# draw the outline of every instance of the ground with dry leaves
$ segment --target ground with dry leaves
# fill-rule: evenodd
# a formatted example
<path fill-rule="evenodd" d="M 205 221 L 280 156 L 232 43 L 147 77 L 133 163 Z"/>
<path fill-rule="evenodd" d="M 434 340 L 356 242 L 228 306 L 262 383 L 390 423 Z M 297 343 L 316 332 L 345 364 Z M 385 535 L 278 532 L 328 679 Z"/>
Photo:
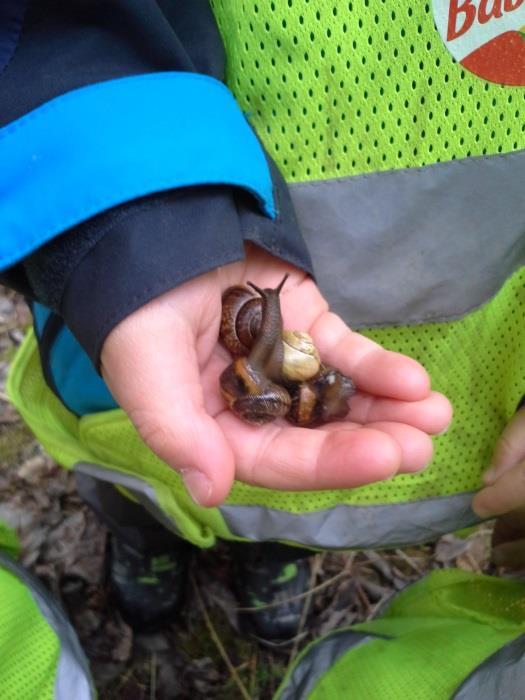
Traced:
<path fill-rule="evenodd" d="M 31 318 L 21 298 L 0 288 L 0 517 L 17 529 L 22 544 L 21 562 L 37 575 L 64 604 L 91 664 L 100 700 L 160 700 L 181 699 L 232 700 L 236 698 L 270 700 L 294 656 L 310 640 L 339 627 L 369 619 L 388 598 L 432 569 L 453 566 L 475 571 L 489 571 L 490 527 L 480 526 L 464 539 L 449 534 L 435 544 L 396 551 L 317 554 L 313 559 L 310 591 L 304 598 L 304 612 L 310 611 L 313 624 L 301 631 L 291 649 L 264 649 L 239 634 L 237 603 L 232 593 L 232 568 L 226 546 L 199 554 L 188 583 L 188 602 L 179 621 L 157 635 L 135 635 L 109 602 L 104 570 L 106 531 L 78 497 L 72 477 L 46 456 L 7 401 L 5 384 L 8 366 Z"/>

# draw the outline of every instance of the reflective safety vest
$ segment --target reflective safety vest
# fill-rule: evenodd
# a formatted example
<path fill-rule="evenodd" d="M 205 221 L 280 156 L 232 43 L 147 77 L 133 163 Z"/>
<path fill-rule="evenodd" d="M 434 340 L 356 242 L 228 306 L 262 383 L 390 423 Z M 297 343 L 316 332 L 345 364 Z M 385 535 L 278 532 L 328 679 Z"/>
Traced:
<path fill-rule="evenodd" d="M 95 700 L 96 694 L 89 672 L 88 663 L 80 646 L 75 633 L 62 609 L 42 584 L 6 554 L 0 553 L 0 697 L 21 700 Z"/>
<path fill-rule="evenodd" d="M 386 611 L 375 620 L 335 631 L 305 648 L 291 668 L 273 700 L 327 700 L 333 698 L 356 698 L 360 700 L 403 700 L 410 698 L 421 700 L 519 700 L 525 696 L 525 586 L 522 582 L 493 578 L 453 569 L 433 571 L 429 576 L 404 590 L 391 601 Z"/>
<path fill-rule="evenodd" d="M 352 490 L 309 492 L 278 492 L 236 483 L 225 504 L 215 509 L 198 508 L 187 496 L 180 478 L 145 447 L 121 410 L 101 410 L 112 405 L 108 391 L 67 329 L 57 327 L 51 334 L 56 352 L 46 351 L 44 373 L 60 378 L 65 392 L 77 403 L 85 396 L 102 407 L 95 412 L 66 410 L 46 386 L 33 334 L 29 335 L 13 367 L 8 388 L 13 401 L 45 447 L 62 464 L 111 482 L 139 501 L 175 532 L 198 546 L 211 546 L 216 538 L 290 542 L 318 548 L 385 547 L 419 543 L 478 522 L 469 505 L 501 432 L 525 392 L 525 196 L 525 91 L 503 60 L 509 51 L 498 51 L 510 31 L 513 43 L 525 21 L 525 3 L 506 3 L 492 16 L 474 0 L 459 6 L 451 0 L 323 3 L 212 0 L 227 50 L 227 82 L 286 178 L 315 264 L 318 282 L 334 309 L 351 325 L 389 348 L 413 356 L 429 370 L 434 388 L 450 397 L 456 413 L 448 433 L 435 439 L 435 457 L 427 471 Z M 486 66 L 499 66 L 498 60 L 481 61 L 489 49 L 502 60 L 497 84 Z M 43 333 L 49 318 L 36 308 L 36 333 Z"/>

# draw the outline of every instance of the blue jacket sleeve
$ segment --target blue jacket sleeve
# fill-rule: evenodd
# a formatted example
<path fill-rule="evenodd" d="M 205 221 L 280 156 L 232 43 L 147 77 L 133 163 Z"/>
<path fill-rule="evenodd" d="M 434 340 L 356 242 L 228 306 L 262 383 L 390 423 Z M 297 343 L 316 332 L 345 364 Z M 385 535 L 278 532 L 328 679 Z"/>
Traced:
<path fill-rule="evenodd" d="M 187 0 L 175 3 L 147 0 L 71 0 L 67 3 L 34 0 L 24 13 L 25 2 L 9 0 L 10 12 L 2 34 L 0 16 L 0 160 L 5 165 L 0 173 L 0 268 L 4 269 L 2 280 L 61 315 L 96 365 L 105 336 L 121 319 L 154 297 L 199 274 L 243 257 L 243 241 L 249 240 L 311 273 L 311 262 L 297 226 L 285 184 L 222 81 L 224 60 L 222 45 L 207 0 Z"/>

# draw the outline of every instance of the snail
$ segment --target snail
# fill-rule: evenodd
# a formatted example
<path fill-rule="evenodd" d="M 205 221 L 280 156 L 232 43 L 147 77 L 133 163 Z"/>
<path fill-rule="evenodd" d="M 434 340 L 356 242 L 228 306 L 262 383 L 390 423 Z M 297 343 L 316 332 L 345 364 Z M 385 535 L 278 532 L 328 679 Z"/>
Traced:
<path fill-rule="evenodd" d="M 282 368 L 284 351 L 281 339 L 282 329 L 282 320 L 279 299 L 279 294 L 288 276 L 286 275 L 276 289 L 260 289 L 252 283 L 248 283 L 260 296 L 261 304 L 261 322 L 247 356 L 236 357 L 233 363 L 224 370 L 220 378 L 220 384 L 223 395 L 234 413 L 248 422 L 263 424 L 286 415 L 291 407 L 291 397 L 287 390 L 277 382 L 282 381 Z M 223 312 L 221 322 L 223 329 L 220 338 L 227 344 L 231 339 L 232 354 L 236 354 L 238 346 L 244 346 L 239 337 L 250 332 L 252 310 L 243 308 L 238 303 L 238 288 L 234 288 L 231 297 L 231 307 L 223 297 Z"/>
<path fill-rule="evenodd" d="M 354 392 L 354 385 L 351 379 L 335 369 L 322 364 L 317 350 L 309 334 L 301 331 L 283 331 L 279 295 L 288 276 L 286 275 L 276 289 L 260 289 L 254 284 L 248 281 L 249 288 L 241 286 L 230 287 L 223 295 L 220 334 L 220 340 L 235 358 L 220 376 L 220 384 L 222 393 L 234 413 L 248 422 L 262 424 L 282 416 L 299 426 L 312 426 L 343 418 L 349 413 L 348 400 Z"/>
<path fill-rule="evenodd" d="M 351 378 L 343 374 L 339 370 L 326 366 L 321 366 L 319 373 L 312 379 L 300 383 L 289 389 L 292 399 L 292 404 L 287 417 L 290 422 L 303 427 L 311 427 L 332 421 L 343 419 L 349 413 L 348 400 L 355 392 L 355 386 Z"/>
<path fill-rule="evenodd" d="M 248 355 L 254 345 L 261 326 L 263 313 L 263 294 L 267 293 L 268 314 L 273 321 L 268 322 L 265 332 L 265 341 L 274 344 L 281 338 L 283 347 L 282 374 L 278 374 L 278 380 L 283 379 L 297 381 L 310 379 L 317 373 L 320 367 L 319 354 L 310 335 L 300 331 L 283 331 L 278 298 L 278 293 L 285 281 L 286 277 L 276 290 L 259 290 L 255 285 L 247 283 L 261 295 L 256 297 L 251 290 L 243 286 L 231 286 L 223 296 L 220 332 L 220 340 L 234 357 Z M 278 314 L 274 309 L 277 304 Z"/>

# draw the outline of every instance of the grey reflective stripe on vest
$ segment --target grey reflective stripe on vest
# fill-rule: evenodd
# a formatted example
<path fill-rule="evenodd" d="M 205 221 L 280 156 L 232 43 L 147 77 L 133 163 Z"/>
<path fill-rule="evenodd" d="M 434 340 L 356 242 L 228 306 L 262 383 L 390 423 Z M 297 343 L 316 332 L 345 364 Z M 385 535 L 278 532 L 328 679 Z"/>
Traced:
<path fill-rule="evenodd" d="M 453 696 L 452 700 L 520 700 L 525 698 L 525 633 L 507 644 L 491 656 L 470 674 Z"/>
<path fill-rule="evenodd" d="M 180 532 L 174 522 L 162 511 L 153 487 L 141 479 L 96 464 L 83 462 L 79 462 L 74 465 L 74 471 L 82 473 L 102 481 L 121 486 L 128 490 L 144 507 L 149 513 L 159 521 L 162 525 L 175 534 L 180 536 Z"/>
<path fill-rule="evenodd" d="M 92 700 L 96 699 L 96 693 L 92 685 L 88 663 L 78 641 L 75 633 L 64 612 L 43 585 L 12 559 L 0 553 L 0 566 L 8 570 L 25 584 L 32 596 L 41 614 L 59 639 L 60 649 L 55 682 L 55 700 Z M 32 650 L 27 649 L 29 655 Z"/>
<path fill-rule="evenodd" d="M 471 509 L 473 491 L 450 496 L 438 497 L 405 503 L 358 506 L 342 504 L 327 509 L 297 514 L 260 505 L 242 505 L 222 504 L 218 509 L 232 535 L 254 541 L 286 541 L 322 549 L 327 548 L 336 549 L 386 547 L 409 545 L 431 541 L 446 533 L 476 524 L 481 521 Z M 177 526 L 161 509 L 153 487 L 140 479 L 96 464 L 82 462 L 75 465 L 74 470 L 103 481 L 125 487 L 161 524 L 178 536 L 183 536 Z"/>
<path fill-rule="evenodd" d="M 408 503 L 362 506 L 338 505 L 331 508 L 308 513 L 295 514 L 262 506 L 221 505 L 219 509 L 232 534 L 257 541 L 284 540 L 320 548 L 366 548 L 410 545 L 430 541 L 442 535 L 481 522 L 470 507 L 473 493 L 463 493 L 457 495 L 427 499 Z"/>
<path fill-rule="evenodd" d="M 335 664 L 338 658 L 351 649 L 367 643 L 378 637 L 348 630 L 335 632 L 313 644 L 307 652 L 300 658 L 281 691 L 276 694 L 274 700 L 306 700 L 323 675 Z"/>
<path fill-rule="evenodd" d="M 334 310 L 355 328 L 449 320 L 461 316 L 482 304 L 495 294 L 510 274 L 525 262 L 525 150 L 510 154 L 456 160 L 415 169 L 405 169 L 330 180 L 289 184 L 293 202 L 314 263 L 318 282 Z"/>

